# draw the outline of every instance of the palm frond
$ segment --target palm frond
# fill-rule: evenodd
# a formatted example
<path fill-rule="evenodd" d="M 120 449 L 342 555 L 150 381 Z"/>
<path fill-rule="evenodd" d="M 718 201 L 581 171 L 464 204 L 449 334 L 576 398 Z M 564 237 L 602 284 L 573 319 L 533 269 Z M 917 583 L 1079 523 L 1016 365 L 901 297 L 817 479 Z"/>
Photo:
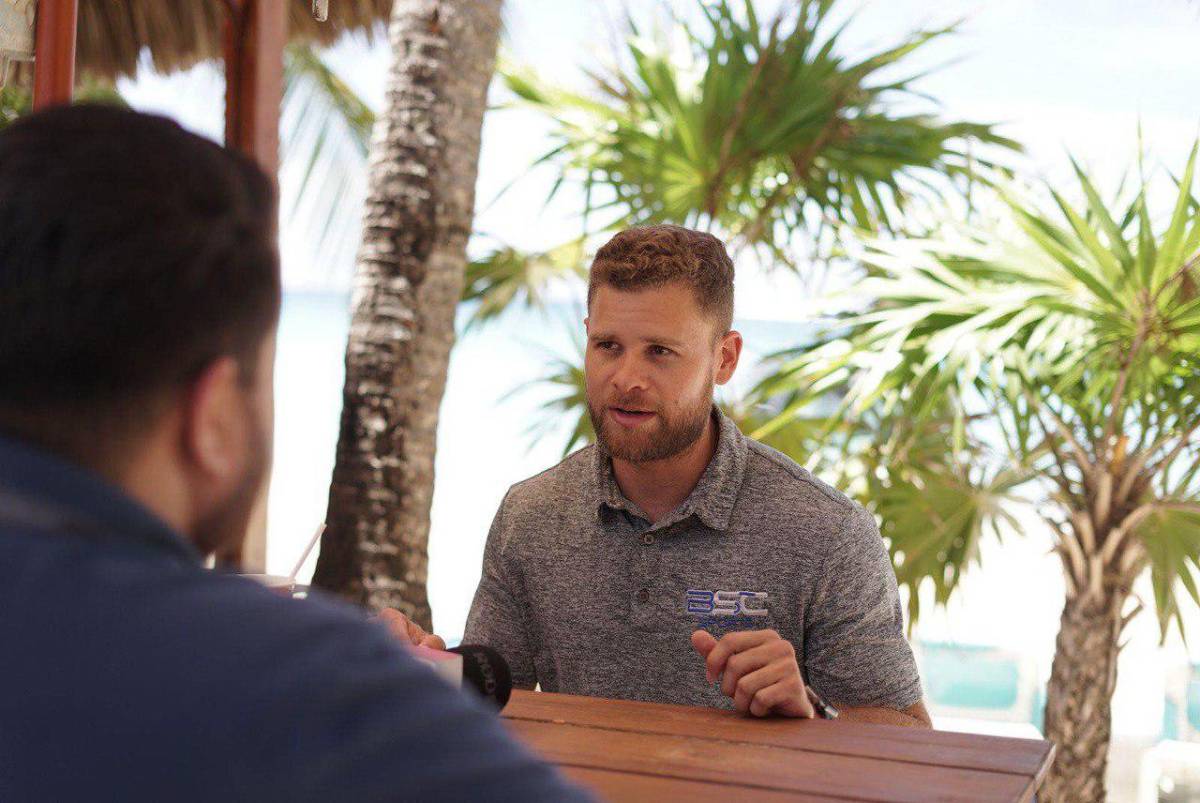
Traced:
<path fill-rule="evenodd" d="M 1076 164 L 1077 189 L 1069 193 L 1046 187 L 1047 205 L 1027 191 L 1001 186 L 1005 215 L 987 225 L 948 226 L 934 238 L 899 241 L 866 236 L 856 254 L 867 270 L 854 291 L 873 300 L 869 308 L 837 317 L 818 341 L 772 356 L 773 372 L 755 390 L 755 401 L 776 411 L 754 434 L 767 438 L 811 417 L 819 404 L 835 405 L 815 446 L 861 467 L 884 531 L 899 548 L 897 572 L 903 583 L 920 576 L 933 578 L 939 602 L 948 597 L 980 519 L 973 510 L 1003 515 L 993 503 L 974 509 L 984 489 L 1009 491 L 1037 477 L 1041 495 L 1079 535 L 1057 528 L 1065 552 L 1082 551 L 1105 575 L 1074 561 L 1067 578 L 1075 589 L 1133 581 L 1129 574 L 1148 564 L 1154 579 L 1161 625 L 1178 616 L 1177 587 L 1195 598 L 1195 524 L 1190 506 L 1199 495 L 1197 460 L 1200 438 L 1200 208 L 1191 192 L 1195 149 L 1176 185 L 1177 196 L 1168 219 L 1151 214 L 1147 180 L 1107 202 L 1085 171 Z M 917 444 L 930 437 L 942 448 L 893 450 L 896 432 L 907 429 Z M 848 435 L 862 427 L 874 434 L 867 438 Z M 899 417 L 904 427 L 878 427 Z"/>
<path fill-rule="evenodd" d="M 468 330 L 494 320 L 507 310 L 514 308 L 543 309 L 547 295 L 555 286 L 581 282 L 586 278 L 587 270 L 583 240 L 573 240 L 544 252 L 530 253 L 506 246 L 500 246 L 468 264 L 462 300 L 473 308 L 466 324 Z"/>
<path fill-rule="evenodd" d="M 281 118 L 283 165 L 281 184 L 293 201 L 285 211 L 289 225 L 304 231 L 318 264 L 348 265 L 355 249 L 366 189 L 364 176 L 375 112 L 328 65 L 314 46 L 306 43 L 291 43 L 285 51 L 284 96 Z"/>
<path fill-rule="evenodd" d="M 1182 637 L 1186 640 L 1185 620 L 1177 591 L 1182 586 L 1194 604 L 1200 605 L 1200 497 L 1190 503 L 1164 504 L 1154 511 L 1142 526 L 1138 536 L 1146 547 L 1161 636 L 1165 640 L 1171 621 L 1176 623 Z"/>
<path fill-rule="evenodd" d="M 901 67 L 912 53 L 951 29 L 915 33 L 895 47 L 850 64 L 839 52 L 840 30 L 825 34 L 825 24 L 834 3 L 806 0 L 762 27 L 751 3 L 738 15 L 727 2 L 703 3 L 705 29 L 688 31 L 690 46 L 686 53 L 673 52 L 665 40 L 631 35 L 627 43 L 628 70 L 595 77 L 591 93 L 572 91 L 518 67 L 501 70 L 507 85 L 519 102 L 552 118 L 554 145 L 545 158 L 558 166 L 561 181 L 574 181 L 592 191 L 584 216 L 603 211 L 612 227 L 670 221 L 717 229 L 753 245 L 775 249 L 828 218 L 874 229 L 891 227 L 913 195 L 927 192 L 920 185 L 924 174 L 960 178 L 989 163 L 970 154 L 970 141 L 1016 150 L 1020 147 L 985 124 L 940 120 L 930 114 L 897 114 L 897 103 L 916 97 L 909 80 L 885 81 L 877 77 L 883 69 Z"/>
<path fill-rule="evenodd" d="M 578 447 L 595 442 L 595 436 L 587 404 L 586 379 L 584 369 L 584 341 L 575 334 L 573 338 L 574 348 L 570 355 L 552 354 L 547 360 L 545 373 L 537 379 L 514 388 L 506 397 L 529 392 L 545 393 L 550 397 L 539 405 L 539 414 L 527 429 L 526 434 L 532 444 L 561 431 L 563 422 L 567 422 L 567 435 L 562 452 L 565 457 Z"/>

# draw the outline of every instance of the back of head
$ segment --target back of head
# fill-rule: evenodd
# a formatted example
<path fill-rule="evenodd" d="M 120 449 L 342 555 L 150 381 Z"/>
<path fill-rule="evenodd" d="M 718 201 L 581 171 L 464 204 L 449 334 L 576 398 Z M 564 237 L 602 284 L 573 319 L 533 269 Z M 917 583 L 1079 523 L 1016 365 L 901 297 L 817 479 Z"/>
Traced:
<path fill-rule="evenodd" d="M 246 371 L 253 371 L 255 352 L 278 318 L 280 292 L 275 193 L 271 180 L 248 159 L 189 132 L 167 119 L 111 106 L 83 105 L 50 109 L 19 120 L 0 133 L 0 434 L 30 442 L 94 468 L 112 463 L 148 423 L 162 401 L 218 356 L 235 355 Z"/>
<path fill-rule="evenodd" d="M 722 242 L 713 235 L 670 224 L 631 227 L 614 235 L 595 255 L 590 275 L 588 293 L 589 308 L 597 288 L 604 285 L 625 291 L 660 287 L 670 283 L 682 283 L 691 289 L 700 308 L 715 320 L 718 336 L 725 334 L 732 326 L 734 299 L 734 267 Z"/>

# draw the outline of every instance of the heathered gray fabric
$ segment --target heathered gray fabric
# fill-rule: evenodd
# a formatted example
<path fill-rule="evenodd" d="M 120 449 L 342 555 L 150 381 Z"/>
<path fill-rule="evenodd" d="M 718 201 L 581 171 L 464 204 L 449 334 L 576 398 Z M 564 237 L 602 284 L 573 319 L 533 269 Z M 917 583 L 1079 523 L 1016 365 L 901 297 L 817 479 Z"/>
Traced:
<path fill-rule="evenodd" d="M 718 411 L 718 451 L 692 494 L 676 511 L 653 525 L 618 489 L 605 450 L 594 446 L 577 451 L 556 467 L 512 487 L 499 508 L 486 545 L 481 581 L 468 619 L 464 641 L 491 645 L 509 660 L 516 684 L 572 694 L 731 708 L 717 685 L 707 685 L 703 663 L 690 646 L 690 633 L 701 627 L 718 636 L 732 630 L 772 628 L 793 643 L 807 682 L 834 705 L 908 707 L 922 698 L 916 665 L 904 634 L 894 572 L 871 514 L 781 454 L 746 437 Z M 712 591 L 765 593 L 767 598 L 724 593 L 716 606 Z"/>

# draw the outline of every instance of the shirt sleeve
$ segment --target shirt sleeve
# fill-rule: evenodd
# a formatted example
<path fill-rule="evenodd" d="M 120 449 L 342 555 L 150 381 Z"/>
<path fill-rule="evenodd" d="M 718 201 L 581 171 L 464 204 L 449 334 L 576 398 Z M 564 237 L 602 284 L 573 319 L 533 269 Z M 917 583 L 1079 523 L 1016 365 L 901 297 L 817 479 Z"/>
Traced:
<path fill-rule="evenodd" d="M 511 670 L 514 687 L 532 689 L 537 682 L 534 654 L 527 614 L 528 606 L 524 601 L 526 597 L 519 567 L 512 564 L 507 548 L 508 533 L 505 528 L 504 510 L 509 498 L 506 494 L 492 524 L 485 547 L 481 577 L 465 627 L 464 642 L 490 646 L 504 657 Z"/>
<path fill-rule="evenodd" d="M 804 655 L 805 679 L 834 705 L 886 707 L 903 710 L 922 700 L 921 684 L 913 654 L 904 633 L 902 613 L 894 570 L 872 515 L 857 504 L 847 516 L 836 538 L 832 540 L 805 616 Z"/>
<path fill-rule="evenodd" d="M 382 625 L 366 622 L 364 612 L 315 592 L 306 600 L 287 599 L 241 578 L 220 576 L 195 568 L 182 572 L 151 565 L 155 576 L 134 575 L 128 563 L 116 563 L 111 582 L 83 586 L 90 599 L 103 599 L 68 629 L 38 628 L 56 642 L 69 645 L 74 660 L 41 661 L 43 675 L 64 680 L 32 689 L 28 710 L 39 714 L 0 727 L 0 800 L 142 800 L 306 803 L 388 801 L 576 801 L 587 797 L 515 739 L 496 712 L 467 691 L 454 688 L 412 657 Z M 27 776 L 29 794 L 6 794 L 6 727 L 36 760 L 16 763 Z"/>
<path fill-rule="evenodd" d="M 512 738 L 495 711 L 450 686 L 401 651 L 382 630 L 373 638 L 365 625 L 357 632 L 343 631 L 344 638 L 327 638 L 324 653 L 337 659 L 336 669 L 318 675 L 324 682 L 310 686 L 303 702 L 293 707 L 290 733 L 279 741 L 294 754 L 286 774 L 294 785 L 291 794 L 277 798 L 310 801 L 344 800 L 349 801 L 431 800 L 448 801 L 586 801 L 591 796 L 571 785 L 556 770 L 538 760 Z M 245 799 L 277 799 L 274 794 L 246 795 Z"/>

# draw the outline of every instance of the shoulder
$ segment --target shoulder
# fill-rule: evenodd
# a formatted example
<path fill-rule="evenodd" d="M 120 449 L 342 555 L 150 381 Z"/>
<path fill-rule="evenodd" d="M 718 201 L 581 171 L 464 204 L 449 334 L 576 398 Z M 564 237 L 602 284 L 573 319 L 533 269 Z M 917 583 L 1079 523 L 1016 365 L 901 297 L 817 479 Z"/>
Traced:
<path fill-rule="evenodd" d="M 414 777 L 424 772 L 421 766 L 452 746 L 454 733 L 479 727 L 478 711 L 468 701 L 425 669 L 381 626 L 368 621 L 364 611 L 319 593 L 308 600 L 292 600 L 256 586 L 244 578 L 215 576 L 194 583 L 175 581 L 173 592 L 153 600 L 154 615 L 140 618 L 141 635 L 124 634 L 120 641 L 129 646 L 128 659 L 143 662 L 137 671 L 145 683 L 162 683 L 158 713 L 173 712 L 185 721 L 204 721 L 207 737 L 195 745 L 240 765 L 239 753 L 278 756 L 289 749 L 299 762 L 354 761 L 385 751 L 407 756 Z M 364 768 L 363 782 L 375 780 L 382 767 Z M 245 765 L 244 771 L 257 778 L 262 769 Z"/>
<path fill-rule="evenodd" d="M 587 489 L 594 483 L 595 461 L 595 446 L 591 445 L 574 452 L 555 466 L 512 486 L 502 502 L 501 511 L 504 517 L 520 519 L 530 516 L 542 517 L 548 514 L 560 515 L 584 501 Z"/>
<path fill-rule="evenodd" d="M 421 667 L 383 628 L 366 621 L 363 612 L 327 598 L 291 601 L 239 577 L 217 575 L 194 568 L 171 571 L 159 561 L 92 559 L 44 573 L 48 582 L 32 584 L 37 598 L 16 642 L 21 661 L 0 664 L 0 680 L 16 682 L 30 693 L 10 714 L 18 730 L 48 722 L 64 723 L 53 748 L 44 754 L 47 767 L 60 754 L 82 763 L 120 790 L 132 783 L 155 799 L 391 799 L 402 782 L 415 800 L 460 794 L 499 782 L 544 793 L 530 799 L 549 799 L 558 782 L 507 739 L 495 717 Z M 161 755 L 169 757 L 135 778 L 119 771 L 128 755 Z M 54 668 L 54 683 L 39 681 L 49 666 Z M 73 581 L 65 594 L 62 574 Z"/>
<path fill-rule="evenodd" d="M 238 687 L 227 692 L 228 697 L 259 701 L 296 695 L 289 704 L 305 704 L 346 686 L 356 672 L 383 667 L 396 678 L 419 669 L 382 627 L 368 621 L 363 611 L 317 592 L 308 600 L 292 600 L 235 575 L 200 575 L 187 578 L 174 577 L 168 593 L 147 592 L 144 604 L 155 613 L 136 623 L 143 634 L 126 633 L 129 642 L 180 644 L 185 633 L 194 666 L 205 670 L 184 675 L 167 674 L 198 685 L 221 684 L 238 677 Z M 181 656 L 163 652 L 163 660 L 179 660 Z M 237 655 L 236 663 L 227 663 L 222 656 Z"/>
<path fill-rule="evenodd" d="M 839 528 L 852 516 L 865 511 L 846 494 L 821 480 L 786 455 L 757 441 L 747 438 L 748 454 L 744 490 L 757 498 L 756 503 L 763 503 L 789 513 L 803 512 L 820 517 Z"/>

